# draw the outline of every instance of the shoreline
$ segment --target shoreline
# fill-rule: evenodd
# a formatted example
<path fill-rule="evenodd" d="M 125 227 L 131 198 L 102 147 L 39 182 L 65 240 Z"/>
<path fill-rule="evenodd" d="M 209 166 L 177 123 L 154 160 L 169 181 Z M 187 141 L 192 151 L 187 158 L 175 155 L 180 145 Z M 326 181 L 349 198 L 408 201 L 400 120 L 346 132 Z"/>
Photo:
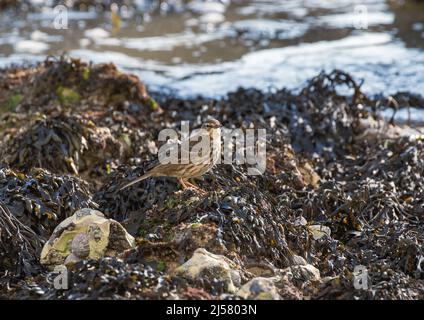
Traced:
<path fill-rule="evenodd" d="M 148 92 L 140 78 L 121 72 L 112 64 L 92 64 L 66 57 L 56 57 L 30 68 L 9 67 L 0 76 L 0 207 L 0 250 L 1 298 L 66 299 L 114 298 L 123 299 L 353 299 L 423 299 L 424 285 L 420 264 L 423 251 L 421 235 L 424 216 L 424 152 L 423 135 L 410 136 L 402 127 L 390 124 L 376 115 L 381 105 L 422 107 L 422 97 L 405 93 L 377 99 L 368 98 L 349 74 L 339 70 L 315 76 L 297 93 L 284 89 L 266 93 L 255 89 L 240 89 L 221 99 L 181 99 Z M 157 137 L 161 129 L 178 127 L 181 120 L 188 120 L 197 127 L 208 116 L 213 116 L 230 128 L 267 128 L 267 170 L 262 176 L 252 177 L 246 174 L 246 166 L 218 165 L 197 184 L 208 193 L 202 196 L 193 190 L 181 190 L 173 178 L 149 178 L 123 192 L 118 192 L 119 186 L 144 173 L 158 148 Z M 51 268 L 58 263 L 49 254 L 42 265 L 40 261 L 41 249 L 49 238 L 61 243 L 66 230 L 65 220 L 83 208 L 100 211 L 105 217 L 95 217 L 92 223 L 100 225 L 107 222 L 113 232 L 101 234 L 108 247 L 101 257 L 79 258 L 66 266 L 72 274 L 68 290 L 58 290 L 46 279 L 52 276 Z M 369 287 L 357 290 L 353 273 L 356 266 L 364 266 L 368 271 Z M 62 264 L 73 253 L 66 242 L 64 252 L 51 245 Z M 113 237 L 129 240 L 125 245 L 110 249 Z M 350 87 L 349 96 L 339 95 L 337 89 L 343 86 Z M 84 221 L 76 220 L 73 225 L 86 231 Z M 28 229 L 26 233 L 18 233 L 20 223 Z M 260 295 L 253 288 L 260 287 Z"/>

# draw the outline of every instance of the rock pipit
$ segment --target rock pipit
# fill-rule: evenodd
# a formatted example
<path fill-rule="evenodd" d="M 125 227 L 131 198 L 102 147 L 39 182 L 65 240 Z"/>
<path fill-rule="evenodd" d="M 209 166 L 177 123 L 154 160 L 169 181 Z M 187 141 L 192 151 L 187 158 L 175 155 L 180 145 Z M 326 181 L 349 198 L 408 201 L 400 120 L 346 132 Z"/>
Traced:
<path fill-rule="evenodd" d="M 189 137 L 188 144 L 190 148 L 190 158 L 188 162 L 180 161 L 177 163 L 161 163 L 158 161 L 151 166 L 153 167 L 140 177 L 122 187 L 120 191 L 149 177 L 156 177 L 163 176 L 176 177 L 184 189 L 191 187 L 200 192 L 204 193 L 206 192 L 187 180 L 191 178 L 200 177 L 211 169 L 216 163 L 221 153 L 221 149 L 220 145 L 221 139 L 221 125 L 219 121 L 215 119 L 207 119 L 202 125 L 200 132 Z M 198 135 L 206 135 L 210 138 L 206 140 L 208 143 L 207 147 L 203 149 L 193 157 L 193 146 L 200 141 Z M 171 149 L 180 147 L 179 144 L 175 144 Z M 194 157 L 196 161 L 192 161 Z"/>

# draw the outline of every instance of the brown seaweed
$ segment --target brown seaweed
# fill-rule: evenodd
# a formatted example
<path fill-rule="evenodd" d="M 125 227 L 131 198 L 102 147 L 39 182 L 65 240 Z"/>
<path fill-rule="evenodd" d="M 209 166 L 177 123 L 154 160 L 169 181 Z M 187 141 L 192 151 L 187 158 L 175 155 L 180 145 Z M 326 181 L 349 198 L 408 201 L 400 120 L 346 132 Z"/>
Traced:
<path fill-rule="evenodd" d="M 221 99 L 181 99 L 160 94 L 149 95 L 138 78 L 119 73 L 113 65 L 89 65 L 75 59 L 59 58 L 24 70 L 11 69 L 0 77 L 3 100 L 13 102 L 2 115 L 1 145 L 5 147 L 2 152 L 12 168 L 3 167 L 0 171 L 0 197 L 4 217 L 17 220 L 12 225 L 2 218 L 0 227 L 12 230 L 21 223 L 34 232 L 23 233 L 24 237 L 15 239 L 17 246 L 33 257 L 36 241 L 42 242 L 60 221 L 82 207 L 98 207 L 106 215 L 119 221 L 138 239 L 138 248 L 119 258 L 104 258 L 97 261 L 83 261 L 77 265 L 71 288 L 66 292 L 55 290 L 45 280 L 46 270 L 33 283 L 26 279 L 12 293 L 18 297 L 57 298 L 168 298 L 171 290 L 176 298 L 232 298 L 210 279 L 202 283 L 190 283 L 169 273 L 172 268 L 188 259 L 199 246 L 211 252 L 225 255 L 237 263 L 247 278 L 253 277 L 245 270 L 252 265 L 266 265 L 272 272 L 291 266 L 301 258 L 319 269 L 322 279 L 319 283 L 303 283 L 297 280 L 292 283 L 304 296 L 319 299 L 421 299 L 423 290 L 424 147 L 422 135 L 389 135 L 390 124 L 375 129 L 378 133 L 371 136 L 364 124 L 380 123 L 378 112 L 382 108 L 422 107 L 422 98 L 401 92 L 390 97 L 368 97 L 361 91 L 361 85 L 348 74 L 339 70 L 317 75 L 299 92 L 284 90 L 264 92 L 253 89 L 240 89 Z M 247 166 L 219 165 L 196 183 L 209 193 L 204 197 L 191 190 L 181 190 L 174 178 L 149 178 L 123 192 L 118 189 L 128 181 L 143 174 L 158 150 L 157 133 L 165 127 L 178 128 L 180 120 L 189 120 L 191 126 L 198 126 L 208 115 L 217 118 L 228 128 L 267 128 L 267 170 L 262 176 L 247 176 Z M 352 273 L 357 265 L 364 265 L 369 271 L 370 287 L 364 290 L 354 289 Z M 18 263 L 19 252 L 11 250 L 14 261 L 2 264 L 7 269 Z M 321 227 L 327 231 L 317 235 L 315 230 Z M 28 155 L 20 160 L 20 153 Z M 9 99 L 19 94 L 21 98 Z"/>

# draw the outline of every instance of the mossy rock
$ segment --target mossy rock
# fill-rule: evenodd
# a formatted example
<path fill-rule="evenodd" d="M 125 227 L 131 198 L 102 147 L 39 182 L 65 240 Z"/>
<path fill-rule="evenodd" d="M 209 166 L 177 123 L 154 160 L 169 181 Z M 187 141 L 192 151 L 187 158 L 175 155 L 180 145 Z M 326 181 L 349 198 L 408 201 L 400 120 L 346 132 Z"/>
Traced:
<path fill-rule="evenodd" d="M 119 223 L 114 220 L 105 218 L 100 211 L 85 208 L 78 211 L 72 216 L 61 222 L 56 228 L 41 252 L 41 263 L 48 266 L 60 265 L 65 263 L 67 258 L 72 254 L 73 261 L 86 258 L 97 260 L 104 256 L 116 256 L 119 252 L 135 247 L 135 239 L 130 235 L 126 231 Z M 87 241 L 88 244 L 87 253 L 82 256 L 80 252 L 76 252 L 76 248 L 82 247 L 81 243 L 77 243 L 73 240 L 79 240 L 81 242 Z"/>

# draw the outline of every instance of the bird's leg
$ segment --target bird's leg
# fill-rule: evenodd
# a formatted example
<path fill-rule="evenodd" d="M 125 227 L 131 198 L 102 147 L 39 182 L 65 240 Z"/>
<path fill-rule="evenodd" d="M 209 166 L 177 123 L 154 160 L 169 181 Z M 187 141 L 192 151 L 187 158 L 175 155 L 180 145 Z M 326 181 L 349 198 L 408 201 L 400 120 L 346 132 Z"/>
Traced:
<path fill-rule="evenodd" d="M 178 178 L 178 182 L 182 185 L 183 189 L 184 190 L 188 188 L 188 187 L 192 188 L 197 191 L 203 194 L 204 194 L 208 193 L 199 187 L 182 178 Z"/>
<path fill-rule="evenodd" d="M 182 185 L 183 189 L 183 190 L 187 189 L 187 187 L 186 183 L 183 178 L 178 178 L 178 182 Z"/>
<path fill-rule="evenodd" d="M 207 192 L 199 187 L 200 186 L 195 185 L 195 184 L 188 181 L 186 181 L 186 183 L 188 186 L 193 188 L 203 194 L 206 194 Z"/>

